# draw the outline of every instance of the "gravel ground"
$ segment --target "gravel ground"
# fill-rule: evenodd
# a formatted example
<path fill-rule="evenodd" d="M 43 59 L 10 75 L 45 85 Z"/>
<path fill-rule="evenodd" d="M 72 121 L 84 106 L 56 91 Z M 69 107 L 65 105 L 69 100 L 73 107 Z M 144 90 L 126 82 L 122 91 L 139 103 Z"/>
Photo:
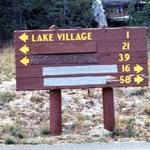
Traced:
<path fill-rule="evenodd" d="M 126 88 L 114 89 L 115 108 L 116 122 L 116 129 L 112 134 L 103 128 L 103 115 L 102 94 L 101 89 L 79 90 L 62 90 L 62 99 L 63 135 L 56 137 L 51 137 L 47 135 L 49 128 L 49 91 L 20 92 L 15 92 L 15 78 L 10 81 L 5 81 L 0 84 L 0 97 L 1 101 L 0 106 L 0 143 L 8 143 L 11 139 L 14 143 L 23 144 L 34 144 L 38 143 L 40 144 L 81 143 L 91 143 L 93 142 L 98 143 L 112 141 L 121 141 L 125 142 L 130 141 L 150 141 L 150 88 Z"/>

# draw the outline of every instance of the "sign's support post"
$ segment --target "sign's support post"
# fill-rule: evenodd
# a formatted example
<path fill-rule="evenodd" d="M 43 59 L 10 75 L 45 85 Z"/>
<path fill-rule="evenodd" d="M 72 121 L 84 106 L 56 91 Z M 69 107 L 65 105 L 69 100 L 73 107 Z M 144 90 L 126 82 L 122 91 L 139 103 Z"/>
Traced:
<path fill-rule="evenodd" d="M 61 134 L 62 132 L 62 120 L 61 105 L 61 90 L 59 89 L 54 89 L 56 90 L 51 90 L 50 93 L 50 135 L 56 136 Z"/>
<path fill-rule="evenodd" d="M 114 101 L 113 88 L 105 87 L 107 88 L 103 88 L 102 90 L 103 98 L 103 106 L 104 122 L 104 128 L 110 131 L 113 131 L 115 127 L 115 120 L 114 105 Z"/>

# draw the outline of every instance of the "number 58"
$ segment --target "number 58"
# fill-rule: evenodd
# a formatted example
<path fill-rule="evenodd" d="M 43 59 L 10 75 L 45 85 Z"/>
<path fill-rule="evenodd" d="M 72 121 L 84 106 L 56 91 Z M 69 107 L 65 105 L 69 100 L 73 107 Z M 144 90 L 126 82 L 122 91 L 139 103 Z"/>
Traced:
<path fill-rule="evenodd" d="M 131 82 L 131 77 L 129 76 L 120 76 L 120 84 L 130 84 Z"/>

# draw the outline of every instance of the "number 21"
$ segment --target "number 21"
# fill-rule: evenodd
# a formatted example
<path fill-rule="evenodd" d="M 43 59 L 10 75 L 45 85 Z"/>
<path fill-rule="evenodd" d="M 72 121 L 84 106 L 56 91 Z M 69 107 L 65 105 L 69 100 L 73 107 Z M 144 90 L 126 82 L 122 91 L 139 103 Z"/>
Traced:
<path fill-rule="evenodd" d="M 130 42 L 123 42 L 122 45 L 122 50 L 129 50 L 130 48 Z"/>

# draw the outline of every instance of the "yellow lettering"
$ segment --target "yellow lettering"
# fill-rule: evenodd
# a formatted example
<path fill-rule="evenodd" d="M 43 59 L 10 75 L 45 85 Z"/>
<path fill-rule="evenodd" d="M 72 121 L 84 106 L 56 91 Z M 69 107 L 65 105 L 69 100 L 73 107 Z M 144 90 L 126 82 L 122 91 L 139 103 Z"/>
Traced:
<path fill-rule="evenodd" d="M 32 42 L 36 42 L 34 35 L 33 33 L 32 36 Z"/>
<path fill-rule="evenodd" d="M 59 41 L 62 40 L 63 34 L 57 34 L 58 39 Z"/>
<path fill-rule="evenodd" d="M 92 33 L 90 32 L 88 32 L 88 40 L 92 40 Z"/>
<path fill-rule="evenodd" d="M 49 41 L 54 41 L 53 36 L 53 34 L 49 34 Z"/>
<path fill-rule="evenodd" d="M 130 84 L 132 81 L 130 76 L 120 76 L 120 84 Z"/>
<path fill-rule="evenodd" d="M 77 38 L 75 39 L 80 41 L 81 39 L 80 35 L 81 34 L 77 33 L 76 37 Z"/>
<path fill-rule="evenodd" d="M 87 40 L 87 35 L 84 31 L 81 35 L 81 39 L 83 40 Z"/>
<path fill-rule="evenodd" d="M 39 42 L 42 42 L 43 41 L 41 35 L 39 34 L 37 38 L 38 43 Z"/>
<path fill-rule="evenodd" d="M 76 40 L 74 38 L 74 36 L 72 32 L 70 36 L 71 36 L 71 41 L 72 41 Z"/>
<path fill-rule="evenodd" d="M 126 53 L 124 54 L 119 54 L 119 58 L 118 61 L 121 62 L 125 61 L 129 61 L 131 57 L 130 54 Z"/>
<path fill-rule="evenodd" d="M 77 40 L 75 41 L 88 40 L 92 40 L 92 33 L 90 32 L 87 33 L 85 32 L 81 33 L 61 33 L 57 34 L 57 37 L 59 41 L 74 41 Z"/>
<path fill-rule="evenodd" d="M 128 30 L 126 33 L 126 38 L 129 39 L 130 37 L 130 32 Z"/>
<path fill-rule="evenodd" d="M 122 45 L 122 50 L 130 50 L 130 42 L 123 42 Z"/>
<path fill-rule="evenodd" d="M 131 71 L 130 64 L 126 64 L 128 65 L 122 65 L 122 72 L 130 72 Z"/>
<path fill-rule="evenodd" d="M 69 35 L 70 34 L 66 33 L 66 41 L 70 41 L 69 36 Z"/>
<path fill-rule="evenodd" d="M 48 34 L 43 34 L 43 41 L 49 41 L 48 38 Z"/>
<path fill-rule="evenodd" d="M 32 42 L 43 42 L 54 41 L 53 36 L 53 34 L 38 34 L 36 38 L 34 34 L 32 34 Z"/>

